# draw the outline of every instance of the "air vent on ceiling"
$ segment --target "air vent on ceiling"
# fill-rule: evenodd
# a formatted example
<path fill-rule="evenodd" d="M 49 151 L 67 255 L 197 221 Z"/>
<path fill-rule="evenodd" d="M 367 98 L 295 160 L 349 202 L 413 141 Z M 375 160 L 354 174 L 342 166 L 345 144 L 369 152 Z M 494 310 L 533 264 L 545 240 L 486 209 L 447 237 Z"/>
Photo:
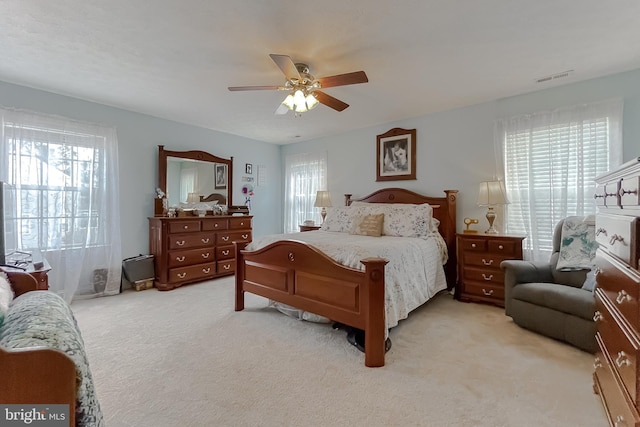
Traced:
<path fill-rule="evenodd" d="M 557 79 L 564 78 L 568 77 L 574 70 L 568 70 L 556 74 L 539 78 L 534 81 L 537 83 L 542 83 L 550 81 Z"/>

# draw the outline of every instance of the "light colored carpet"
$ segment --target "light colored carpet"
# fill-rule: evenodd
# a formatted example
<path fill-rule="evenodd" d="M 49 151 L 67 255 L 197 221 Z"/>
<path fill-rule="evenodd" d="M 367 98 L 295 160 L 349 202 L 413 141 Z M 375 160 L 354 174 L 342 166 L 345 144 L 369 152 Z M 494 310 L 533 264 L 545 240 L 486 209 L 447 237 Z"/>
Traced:
<path fill-rule="evenodd" d="M 601 404 L 592 389 L 592 355 L 519 328 L 497 307 L 457 302 L 448 294 L 442 294 L 418 309 L 389 333 L 394 345 L 387 355 L 385 368 L 365 368 L 363 354 L 346 341 L 345 332 L 333 330 L 330 325 L 298 321 L 266 307 L 266 299 L 247 294 L 245 312 L 233 312 L 233 277 L 160 292 L 154 289 L 137 292 L 131 290 L 117 296 L 74 302 L 72 306 L 82 331 L 99 398 L 108 426 L 538 426 L 603 426 L 607 423 Z"/>

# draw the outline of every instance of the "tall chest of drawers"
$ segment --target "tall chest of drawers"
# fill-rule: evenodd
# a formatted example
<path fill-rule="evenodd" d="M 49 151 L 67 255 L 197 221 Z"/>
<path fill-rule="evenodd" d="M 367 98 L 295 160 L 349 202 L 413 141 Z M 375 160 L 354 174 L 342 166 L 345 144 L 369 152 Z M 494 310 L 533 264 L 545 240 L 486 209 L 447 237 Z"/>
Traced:
<path fill-rule="evenodd" d="M 596 239 L 599 244 L 596 257 L 596 312 L 594 317 L 597 327 L 596 338 L 598 345 L 594 366 L 594 389 L 600 396 L 611 426 L 640 426 L 640 317 L 638 299 L 640 295 L 640 273 L 639 268 L 640 248 L 638 242 L 640 231 L 640 157 L 615 170 L 597 178 L 595 198 L 598 209 L 596 220 Z"/>
<path fill-rule="evenodd" d="M 252 216 L 239 216 L 183 217 L 176 218 L 154 217 L 149 218 L 149 252 L 154 255 L 155 269 L 154 285 L 160 290 L 170 290 L 188 283 L 193 283 L 235 273 L 235 255 L 233 242 L 250 242 L 252 238 Z"/>

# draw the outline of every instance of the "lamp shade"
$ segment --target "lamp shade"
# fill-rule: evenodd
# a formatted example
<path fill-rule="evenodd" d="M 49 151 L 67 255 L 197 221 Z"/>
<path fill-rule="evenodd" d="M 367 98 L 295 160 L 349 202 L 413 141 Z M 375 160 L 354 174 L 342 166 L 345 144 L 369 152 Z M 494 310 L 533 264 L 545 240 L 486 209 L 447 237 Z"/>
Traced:
<path fill-rule="evenodd" d="M 331 207 L 332 205 L 329 191 L 317 191 L 316 199 L 315 200 L 314 207 Z"/>
<path fill-rule="evenodd" d="M 506 190 L 502 181 L 486 181 L 479 184 L 479 191 L 477 204 L 480 206 L 491 206 L 508 204 L 509 202 L 506 195 Z"/>

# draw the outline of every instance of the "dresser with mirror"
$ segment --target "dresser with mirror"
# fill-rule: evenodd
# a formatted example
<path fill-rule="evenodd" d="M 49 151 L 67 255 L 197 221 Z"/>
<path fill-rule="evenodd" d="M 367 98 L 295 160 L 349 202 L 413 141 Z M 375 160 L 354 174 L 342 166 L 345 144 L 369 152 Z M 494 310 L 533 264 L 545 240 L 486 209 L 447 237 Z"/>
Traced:
<path fill-rule="evenodd" d="M 160 290 L 170 290 L 186 284 L 199 282 L 235 273 L 235 255 L 233 241 L 250 242 L 252 238 L 252 217 L 248 215 L 228 215 L 235 210 L 232 203 L 233 158 L 225 159 L 203 151 L 168 151 L 161 144 L 158 155 L 158 194 L 165 197 L 156 199 L 154 216 L 149 218 L 149 251 L 154 257 L 155 274 L 154 285 Z"/>

